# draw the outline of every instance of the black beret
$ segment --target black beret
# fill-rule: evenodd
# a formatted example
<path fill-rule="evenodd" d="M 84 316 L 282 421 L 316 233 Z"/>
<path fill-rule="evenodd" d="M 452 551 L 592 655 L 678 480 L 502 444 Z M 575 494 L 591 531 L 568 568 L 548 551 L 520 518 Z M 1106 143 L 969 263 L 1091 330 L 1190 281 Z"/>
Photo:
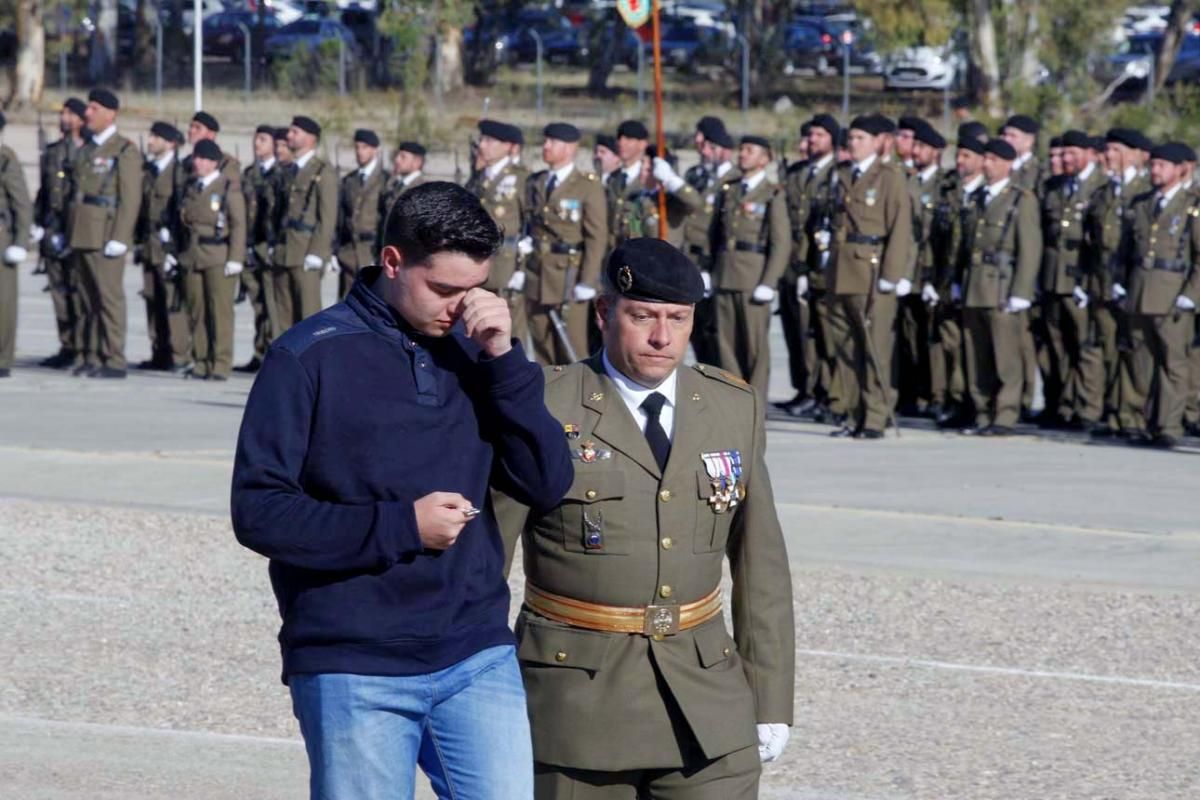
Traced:
<path fill-rule="evenodd" d="M 416 142 L 407 141 L 405 142 L 401 142 L 397 148 L 398 151 L 405 152 L 424 158 L 427 152 L 424 146 Z"/>
<path fill-rule="evenodd" d="M 179 130 L 169 123 L 162 121 L 156 121 L 151 125 L 150 132 L 151 134 L 168 141 L 176 143 L 182 142 L 184 138 Z"/>
<path fill-rule="evenodd" d="M 1072 129 L 1067 131 L 1062 134 L 1062 146 L 1089 149 L 1091 145 L 1091 138 L 1084 132 Z"/>
<path fill-rule="evenodd" d="M 715 137 L 725 133 L 727 128 L 724 123 L 720 118 L 713 116 L 705 116 L 699 120 L 696 127 L 696 131 L 702 134 L 706 140 L 711 140 Z"/>
<path fill-rule="evenodd" d="M 511 143 L 521 146 L 524 146 L 525 141 L 524 139 L 523 130 L 518 126 L 510 126 L 512 129 Z"/>
<path fill-rule="evenodd" d="M 886 124 L 887 120 L 875 115 L 860 115 L 853 120 L 849 127 L 851 130 L 857 129 L 873 136 L 877 136 L 889 130 Z"/>
<path fill-rule="evenodd" d="M 894 121 L 885 115 L 877 112 L 873 116 L 877 119 L 882 127 L 881 133 L 894 133 L 896 130 L 896 125 Z"/>
<path fill-rule="evenodd" d="M 1106 149 L 1106 141 L 1104 137 L 1098 136 L 1092 136 L 1090 139 L 1090 146 L 1093 151 L 1102 152 Z"/>
<path fill-rule="evenodd" d="M 563 122 L 555 122 L 546 125 L 543 131 L 544 138 L 557 140 L 562 142 L 573 143 L 580 141 L 581 133 L 577 127 L 571 124 Z"/>
<path fill-rule="evenodd" d="M 1063 142 L 1063 138 L 1061 135 L 1057 135 L 1050 138 L 1049 142 L 1049 146 L 1051 149 L 1058 148 L 1060 149 L 1064 146 Z"/>
<path fill-rule="evenodd" d="M 111 110 L 119 110 L 119 101 L 116 95 L 108 89 L 97 88 L 91 90 L 88 95 L 88 101 L 96 103 L 101 106 Z"/>
<path fill-rule="evenodd" d="M 353 140 L 357 143 L 362 143 L 372 147 L 378 148 L 380 145 L 380 140 L 378 136 L 373 130 L 365 129 L 357 129 L 354 134 Z"/>
<path fill-rule="evenodd" d="M 309 117 L 305 116 L 295 116 L 292 120 L 291 125 L 314 136 L 320 137 L 321 132 L 321 127 L 316 121 Z"/>
<path fill-rule="evenodd" d="M 607 134 L 600 133 L 596 135 L 595 144 L 596 147 L 603 147 L 615 153 L 617 148 L 615 137 Z"/>
<path fill-rule="evenodd" d="M 634 238 L 626 241 L 614 249 L 607 260 L 606 277 L 611 287 L 623 297 L 642 301 L 687 304 L 695 304 L 704 298 L 704 284 L 699 270 L 691 260 L 668 242 L 655 238 Z"/>
<path fill-rule="evenodd" d="M 1004 124 L 1003 128 L 1013 128 L 1028 134 L 1037 134 L 1040 128 L 1037 122 L 1029 116 L 1017 114 L 1008 118 Z"/>
<path fill-rule="evenodd" d="M 1187 146 L 1176 142 L 1168 142 L 1154 147 L 1150 152 L 1151 159 L 1162 160 L 1177 164 L 1183 163 L 1189 160 L 1190 150 Z"/>
<path fill-rule="evenodd" d="M 82 119 L 85 115 L 86 109 L 86 103 L 77 97 L 71 97 L 64 102 L 63 107 Z"/>
<path fill-rule="evenodd" d="M 988 129 L 983 123 L 976 121 L 969 121 L 960 125 L 958 129 L 958 137 L 960 140 L 970 138 L 985 141 L 989 138 Z"/>
<path fill-rule="evenodd" d="M 987 142 L 985 146 L 985 152 L 996 156 L 1007 161 L 1012 161 L 1016 159 L 1017 155 L 1015 149 L 1007 141 L 997 138 Z"/>
<path fill-rule="evenodd" d="M 844 149 L 848 147 L 849 139 L 849 129 L 842 129 L 837 136 L 837 146 Z"/>
<path fill-rule="evenodd" d="M 197 142 L 192 151 L 193 158 L 201 158 L 219 162 L 222 157 L 222 153 L 216 142 L 212 140 L 205 139 Z"/>
<path fill-rule="evenodd" d="M 971 105 L 971 101 L 969 97 L 963 96 L 957 96 L 951 100 L 951 107 L 956 110 L 968 109 Z"/>
<path fill-rule="evenodd" d="M 191 120 L 198 123 L 215 133 L 220 131 L 219 123 L 215 117 L 207 112 L 202 110 L 196 112 Z"/>
<path fill-rule="evenodd" d="M 1185 161 L 1193 163 L 1197 161 L 1197 156 L 1195 150 L 1189 145 L 1182 143 L 1178 143 L 1184 148 L 1185 156 Z"/>
<path fill-rule="evenodd" d="M 289 128 L 281 127 L 275 129 L 274 133 L 274 137 L 276 141 L 287 141 L 288 129 Z"/>
<path fill-rule="evenodd" d="M 897 125 L 898 129 L 905 129 L 913 131 L 914 133 L 918 131 L 920 127 L 925 121 L 918 117 L 908 115 L 899 117 Z"/>
<path fill-rule="evenodd" d="M 499 141 L 509 143 L 520 143 L 523 139 L 518 128 L 512 125 L 496 120 L 487 119 L 483 120 L 478 123 L 478 129 L 481 135 L 490 137 Z"/>
<path fill-rule="evenodd" d="M 722 129 L 716 132 L 711 136 L 707 136 L 708 141 L 722 148 L 731 150 L 735 147 L 735 143 L 731 134 L 726 129 Z"/>
<path fill-rule="evenodd" d="M 631 139 L 646 140 L 650 139 L 648 130 L 644 124 L 636 120 L 627 120 L 618 125 L 617 134 L 618 139 L 622 137 Z"/>
<path fill-rule="evenodd" d="M 969 136 L 958 139 L 957 146 L 958 150 L 966 150 L 981 155 L 985 153 L 985 143 L 981 140 L 973 136 Z"/>
<path fill-rule="evenodd" d="M 1138 149 L 1148 153 L 1154 146 L 1152 141 L 1143 132 L 1136 130 L 1132 130 L 1133 135 L 1132 140 L 1137 142 L 1136 147 Z"/>
<path fill-rule="evenodd" d="M 1148 141 L 1145 136 L 1141 132 L 1134 129 L 1122 128 L 1113 128 L 1108 131 L 1105 136 L 1105 141 L 1124 145 L 1133 149 L 1144 150 L 1149 150 Z"/>
<path fill-rule="evenodd" d="M 772 146 L 769 140 L 765 137 L 754 135 L 743 135 L 741 138 L 740 144 L 745 145 L 747 144 L 759 146 L 765 149 L 769 152 L 772 150 Z"/>
<path fill-rule="evenodd" d="M 811 121 L 812 126 L 821 128 L 825 130 L 836 140 L 840 131 L 840 127 L 837 121 L 832 115 L 823 113 L 814 115 Z"/>
<path fill-rule="evenodd" d="M 276 129 L 274 126 L 263 124 L 259 124 L 255 130 L 255 135 L 266 134 L 274 137 Z"/>
<path fill-rule="evenodd" d="M 914 129 L 914 139 L 936 149 L 943 149 L 946 145 L 946 140 L 931 124 L 923 120 L 917 120 L 917 124 Z"/>

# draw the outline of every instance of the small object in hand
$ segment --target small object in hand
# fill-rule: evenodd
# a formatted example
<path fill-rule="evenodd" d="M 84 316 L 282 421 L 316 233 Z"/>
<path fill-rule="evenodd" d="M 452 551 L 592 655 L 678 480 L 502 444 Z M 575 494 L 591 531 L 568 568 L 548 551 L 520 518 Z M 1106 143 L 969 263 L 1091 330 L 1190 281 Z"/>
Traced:
<path fill-rule="evenodd" d="M 476 517 L 482 513 L 481 509 L 471 507 L 463 510 L 464 516 L 470 519 Z"/>

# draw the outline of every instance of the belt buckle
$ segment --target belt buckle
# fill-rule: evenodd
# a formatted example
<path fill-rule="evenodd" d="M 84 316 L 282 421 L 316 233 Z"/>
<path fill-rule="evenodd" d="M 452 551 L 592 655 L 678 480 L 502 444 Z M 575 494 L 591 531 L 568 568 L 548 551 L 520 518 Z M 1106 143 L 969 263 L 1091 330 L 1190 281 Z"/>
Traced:
<path fill-rule="evenodd" d="M 643 635 L 658 640 L 678 634 L 680 629 L 680 607 L 676 605 L 651 605 L 646 607 L 644 614 Z"/>

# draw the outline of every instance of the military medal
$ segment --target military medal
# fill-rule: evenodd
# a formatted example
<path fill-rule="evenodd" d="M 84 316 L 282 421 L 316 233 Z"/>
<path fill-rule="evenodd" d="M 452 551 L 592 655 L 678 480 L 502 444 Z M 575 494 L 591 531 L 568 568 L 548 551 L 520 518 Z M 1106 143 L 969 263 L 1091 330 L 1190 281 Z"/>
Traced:
<path fill-rule="evenodd" d="M 599 510 L 591 511 L 585 510 L 583 514 L 584 528 L 584 546 L 586 550 L 600 550 L 604 548 L 603 537 L 603 513 Z"/>
<path fill-rule="evenodd" d="M 598 449 L 593 441 L 589 440 L 584 442 L 579 450 L 572 453 L 572 456 L 583 463 L 593 463 L 599 460 L 606 460 L 610 459 L 612 455 L 611 451 L 603 449 Z"/>
<path fill-rule="evenodd" d="M 217 194 L 212 194 L 214 195 L 210 195 L 210 209 L 215 213 L 219 211 L 221 204 L 221 196 Z"/>
<path fill-rule="evenodd" d="M 738 449 L 700 454 L 713 491 L 708 501 L 714 512 L 718 514 L 726 513 L 745 499 L 746 491 L 741 481 L 742 471 L 741 453 Z"/>
<path fill-rule="evenodd" d="M 577 440 L 580 436 L 580 430 L 578 425 L 567 423 L 569 424 L 564 424 L 564 432 L 568 440 Z"/>
<path fill-rule="evenodd" d="M 866 190 L 865 198 L 865 202 L 868 207 L 873 207 L 876 202 L 876 188 L 871 188 Z"/>

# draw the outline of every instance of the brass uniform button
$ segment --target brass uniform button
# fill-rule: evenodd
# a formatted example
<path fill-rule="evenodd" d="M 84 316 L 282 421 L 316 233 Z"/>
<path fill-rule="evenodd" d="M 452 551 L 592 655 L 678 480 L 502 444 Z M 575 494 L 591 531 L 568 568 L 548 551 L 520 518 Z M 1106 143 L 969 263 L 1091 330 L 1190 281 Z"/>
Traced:
<path fill-rule="evenodd" d="M 664 550 L 669 550 L 673 545 L 673 540 L 669 537 L 664 537 L 661 541 L 661 545 Z"/>
<path fill-rule="evenodd" d="M 664 585 L 660 588 L 659 593 L 662 598 L 670 598 L 672 594 L 672 588 L 668 585 Z"/>
<path fill-rule="evenodd" d="M 727 647 L 723 649 L 723 655 L 727 657 L 731 654 L 731 649 Z"/>
<path fill-rule="evenodd" d="M 562 663 L 567 660 L 567 653 L 564 651 L 558 651 L 555 655 L 556 662 Z"/>
<path fill-rule="evenodd" d="M 659 492 L 659 499 L 663 502 L 669 502 L 672 496 L 670 490 L 665 489 Z"/>
<path fill-rule="evenodd" d="M 586 499 L 590 500 L 594 500 L 597 496 L 597 492 L 594 490 L 586 490 L 585 495 Z"/>

